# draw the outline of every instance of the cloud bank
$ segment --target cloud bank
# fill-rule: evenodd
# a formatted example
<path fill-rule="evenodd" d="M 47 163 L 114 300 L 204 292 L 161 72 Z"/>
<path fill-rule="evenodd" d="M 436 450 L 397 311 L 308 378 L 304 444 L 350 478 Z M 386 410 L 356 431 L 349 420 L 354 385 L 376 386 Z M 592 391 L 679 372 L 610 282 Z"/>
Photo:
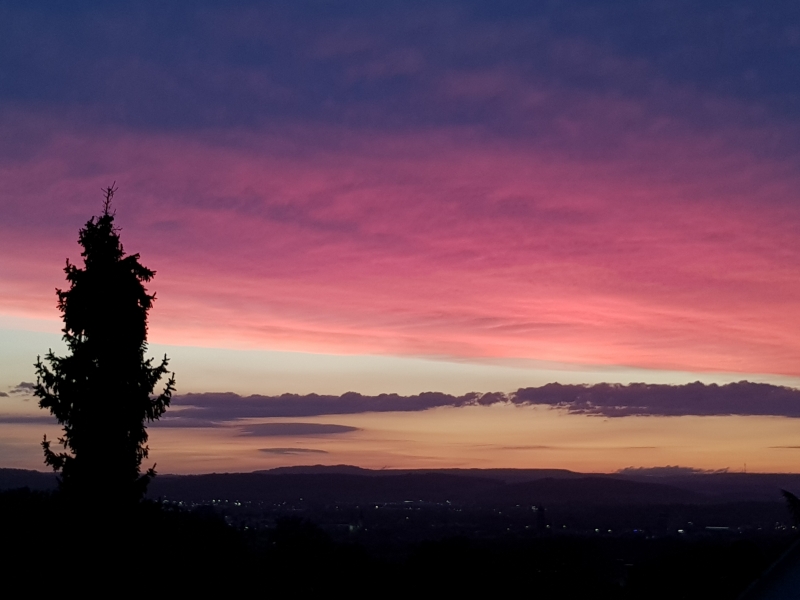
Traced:
<path fill-rule="evenodd" d="M 437 407 L 452 406 L 486 405 L 507 401 L 505 394 L 494 393 L 486 394 L 472 393 L 457 397 L 445 393 L 432 392 L 411 396 L 402 396 L 394 394 L 367 396 L 352 392 L 338 396 L 310 394 L 306 395 L 288 394 L 277 396 L 250 395 L 245 397 L 232 393 L 197 393 L 173 396 L 172 405 L 180 410 L 169 411 L 154 426 L 210 426 L 250 418 L 303 417 L 343 414 L 354 414 L 370 412 L 419 411 Z M 299 435 L 314 433 L 338 433 L 356 429 L 337 425 L 287 423 L 259 425 L 242 424 L 245 435 L 284 435 L 274 432 L 295 430 L 302 431 Z"/>
<path fill-rule="evenodd" d="M 642 383 L 626 385 L 602 384 L 588 386 L 551 384 L 536 388 L 523 388 L 513 394 L 511 400 L 514 404 L 546 405 L 567 410 L 572 413 L 613 417 L 636 416 L 669 416 L 764 415 L 792 417 L 800 417 L 800 390 L 768 384 L 742 382 L 723 385 L 712 384 L 708 385 L 697 382 L 684 385 L 659 385 Z"/>
<path fill-rule="evenodd" d="M 631 384 L 563 385 L 555 383 L 538 387 L 522 388 L 512 393 L 472 393 L 459 396 L 433 392 L 409 396 L 390 394 L 367 396 L 352 392 L 337 396 L 310 394 L 306 395 L 286 394 L 278 396 L 242 396 L 232 393 L 203 393 L 176 395 L 172 404 L 181 410 L 169 412 L 158 425 L 165 426 L 180 426 L 185 423 L 220 423 L 249 418 L 302 417 L 373 412 L 418 411 L 444 407 L 486 406 L 500 403 L 521 406 L 545 406 L 578 414 L 608 417 L 643 416 L 719 416 L 724 415 L 800 417 L 800 389 L 744 381 L 724 385 L 693 383 L 682 385 Z M 342 426 L 295 424 L 247 425 L 249 435 L 268 435 L 285 427 L 296 427 L 301 431 Z"/>

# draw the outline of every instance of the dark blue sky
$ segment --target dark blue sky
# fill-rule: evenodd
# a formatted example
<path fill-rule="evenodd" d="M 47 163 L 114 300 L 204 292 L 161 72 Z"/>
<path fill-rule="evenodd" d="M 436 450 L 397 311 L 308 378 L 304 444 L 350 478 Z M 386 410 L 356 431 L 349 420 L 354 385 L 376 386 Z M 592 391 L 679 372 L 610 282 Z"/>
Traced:
<path fill-rule="evenodd" d="M 198 2 L 176 5 L 158 2 L 36 2 L 3 2 L 0 8 L 0 111 L 20 106 L 61 111 L 81 120 L 155 129 L 248 126 L 299 120 L 384 128 L 438 126 L 444 123 L 469 124 L 504 130 L 546 128 L 550 113 L 527 114 L 506 90 L 442 99 L 439 87 L 444 77 L 491 72 L 504 73 L 529 86 L 568 88 L 572 93 L 611 94 L 646 102 L 651 112 L 695 120 L 698 127 L 720 125 L 726 117 L 707 107 L 691 105 L 699 95 L 745 103 L 754 122 L 799 118 L 800 6 L 795 2 L 314 2 Z M 661 95 L 661 88 L 685 89 L 686 101 Z"/>

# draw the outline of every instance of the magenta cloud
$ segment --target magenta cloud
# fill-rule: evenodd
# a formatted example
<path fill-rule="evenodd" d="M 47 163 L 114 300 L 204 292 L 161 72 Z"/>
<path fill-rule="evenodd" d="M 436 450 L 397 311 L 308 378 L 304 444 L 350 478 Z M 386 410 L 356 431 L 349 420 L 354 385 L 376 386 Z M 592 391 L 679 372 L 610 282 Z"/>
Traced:
<path fill-rule="evenodd" d="M 66 257 L 76 260 L 76 230 L 97 208 L 90 191 L 115 176 L 120 186 L 118 216 L 126 249 L 141 253 L 145 263 L 156 270 L 152 339 L 164 343 L 250 347 L 323 352 L 493 358 L 522 358 L 660 368 L 796 374 L 800 356 L 800 322 L 794 317 L 800 257 L 792 250 L 798 207 L 789 202 L 800 181 L 779 164 L 770 164 L 729 148 L 710 152 L 700 139 L 667 140 L 663 151 L 688 155 L 666 171 L 658 159 L 584 161 L 547 154 L 537 148 L 488 147 L 450 135 L 350 140 L 351 151 L 319 149 L 301 158 L 278 156 L 281 138 L 265 139 L 261 148 L 234 148 L 167 137 L 67 138 L 42 150 L 41 163 L 3 169 L 4 203 L 30 206 L 23 222 L 5 225 L 0 248 L 8 274 L 1 294 L 5 313 L 55 319 L 53 288 L 63 285 L 60 267 Z M 46 167 L 81 160 L 82 152 L 101 162 L 105 175 L 65 180 L 66 173 L 85 171 L 84 165 Z M 30 198 L 36 184 L 47 188 Z"/>

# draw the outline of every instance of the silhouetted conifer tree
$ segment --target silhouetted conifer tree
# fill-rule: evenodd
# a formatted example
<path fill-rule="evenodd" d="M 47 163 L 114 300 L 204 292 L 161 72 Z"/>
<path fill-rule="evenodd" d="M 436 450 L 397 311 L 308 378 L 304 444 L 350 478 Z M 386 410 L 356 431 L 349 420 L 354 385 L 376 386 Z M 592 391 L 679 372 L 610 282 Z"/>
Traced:
<path fill-rule="evenodd" d="M 150 358 L 145 360 L 148 312 L 156 296 L 148 294 L 145 285 L 155 274 L 139 262 L 139 254 L 125 255 L 110 207 L 115 188 L 107 187 L 102 215 L 91 218 L 79 232 L 84 269 L 67 262 L 65 269 L 69 290 L 57 290 L 58 307 L 62 314 L 64 339 L 69 349 L 67 357 L 56 357 L 51 349 L 45 357 L 48 366 L 36 359 L 37 382 L 35 392 L 41 408 L 49 409 L 63 427 L 64 435 L 59 440 L 66 452 L 55 453 L 45 435 L 42 445 L 46 463 L 60 474 L 60 487 L 63 492 L 76 497 L 98 496 L 115 500 L 135 501 L 141 498 L 156 470 L 150 467 L 144 475 L 140 473 L 141 461 L 148 456 L 146 423 L 158 419 L 165 411 L 175 388 L 174 374 L 168 379 L 161 395 L 151 396 L 157 383 L 167 372 L 167 356 L 155 367 Z"/>

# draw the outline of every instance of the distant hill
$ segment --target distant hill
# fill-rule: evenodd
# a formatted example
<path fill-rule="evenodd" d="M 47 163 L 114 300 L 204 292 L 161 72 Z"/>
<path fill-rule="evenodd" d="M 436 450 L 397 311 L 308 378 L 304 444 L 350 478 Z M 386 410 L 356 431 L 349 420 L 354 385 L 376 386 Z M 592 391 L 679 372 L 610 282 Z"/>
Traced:
<path fill-rule="evenodd" d="M 316 466 L 286 467 L 250 473 L 190 475 L 158 475 L 150 485 L 149 496 L 200 502 L 218 499 L 278 502 L 303 499 L 315 503 L 345 502 L 350 503 L 422 501 L 493 504 L 569 504 L 580 503 L 589 505 L 706 503 L 715 502 L 767 501 L 781 502 L 780 489 L 787 489 L 800 495 L 800 474 L 701 473 L 658 476 L 643 474 L 585 474 L 559 469 L 470 469 L 372 470 L 348 465 Z M 51 490 L 56 488 L 56 477 L 52 473 L 6 468 L 0 470 L 0 490 L 28 487 L 33 490 Z"/>
<path fill-rule="evenodd" d="M 589 474 L 560 469 L 427 469 L 405 470 L 392 469 L 372 470 L 346 465 L 326 466 L 285 467 L 257 472 L 264 474 L 322 474 L 343 473 L 368 476 L 389 476 L 403 474 L 437 473 L 497 480 L 508 484 L 530 482 L 549 478 L 556 479 L 577 479 L 590 477 L 659 484 L 694 492 L 700 500 L 704 497 L 710 501 L 781 501 L 780 489 L 786 489 L 800 496 L 800 474 L 740 473 L 703 473 L 653 475 L 646 471 L 608 474 Z"/>
<path fill-rule="evenodd" d="M 56 489 L 57 484 L 56 475 L 52 472 L 42 472 L 30 470 L 4 468 L 0 468 L 0 490 L 7 490 L 27 487 L 32 490 L 38 490 L 43 491 Z"/>
<path fill-rule="evenodd" d="M 704 502 L 705 495 L 661 483 L 640 482 L 604 476 L 588 477 L 568 472 L 562 477 L 543 477 L 519 483 L 506 483 L 507 474 L 474 470 L 454 471 L 372 471 L 343 466 L 327 468 L 310 467 L 241 474 L 216 474 L 189 476 L 162 476 L 152 481 L 150 496 L 198 502 L 204 502 L 221 499 L 275 503 L 302 500 L 309 503 L 329 504 L 337 502 L 351 504 L 422 502 L 450 502 L 468 505 L 548 504 L 617 505 L 627 504 L 648 505 Z"/>
<path fill-rule="evenodd" d="M 268 475 L 283 474 L 346 474 L 370 476 L 392 476 L 408 474 L 421 474 L 430 473 L 483 478 L 497 480 L 509 483 L 530 481 L 547 478 L 572 478 L 585 477 L 585 474 L 562 469 L 503 469 L 499 468 L 489 469 L 466 468 L 424 469 L 369 469 L 348 465 L 314 465 L 305 466 L 280 467 L 268 470 L 255 471 L 255 473 Z"/>
<path fill-rule="evenodd" d="M 297 474 L 309 475 L 324 474 L 372 475 L 377 476 L 397 473 L 393 470 L 373 470 L 350 465 L 320 465 L 298 466 L 279 467 L 271 469 L 254 471 L 253 473 L 262 475 Z M 401 471 L 405 473 L 409 471 Z"/>
<path fill-rule="evenodd" d="M 313 503 L 354 503 L 422 501 L 435 502 L 471 502 L 477 497 L 503 486 L 503 483 L 492 479 L 432 473 L 406 473 L 382 477 L 336 472 L 330 473 L 282 473 L 218 474 L 187 476 L 166 476 L 156 478 L 151 484 L 148 494 L 152 497 L 161 497 L 194 501 L 209 501 L 215 499 L 225 499 L 245 501 L 280 502 L 302 500 Z"/>

